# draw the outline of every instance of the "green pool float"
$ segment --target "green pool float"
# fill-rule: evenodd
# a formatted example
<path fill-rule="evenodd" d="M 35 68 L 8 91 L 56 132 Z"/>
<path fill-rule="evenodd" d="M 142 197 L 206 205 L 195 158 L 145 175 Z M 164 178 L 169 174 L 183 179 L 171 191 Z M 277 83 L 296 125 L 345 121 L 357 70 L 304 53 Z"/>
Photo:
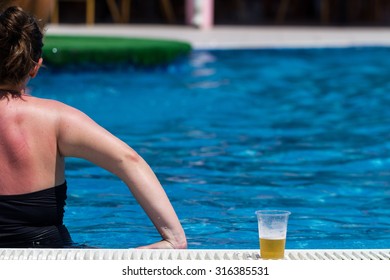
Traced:
<path fill-rule="evenodd" d="M 79 64 L 96 63 L 100 64 L 115 63 L 130 63 L 139 66 L 155 66 L 167 64 L 182 56 L 186 55 L 193 49 L 189 43 L 180 41 L 170 40 L 139 38 L 112 37 L 100 36 L 75 36 L 47 35 L 44 40 L 43 57 L 46 64 L 58 66 L 73 64 Z"/>

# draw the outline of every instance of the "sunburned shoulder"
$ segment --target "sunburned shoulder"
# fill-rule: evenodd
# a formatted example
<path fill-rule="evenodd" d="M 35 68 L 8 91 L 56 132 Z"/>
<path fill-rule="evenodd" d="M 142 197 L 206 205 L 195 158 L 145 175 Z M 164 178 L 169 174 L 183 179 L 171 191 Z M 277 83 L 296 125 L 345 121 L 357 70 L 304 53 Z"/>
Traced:
<path fill-rule="evenodd" d="M 78 113 L 83 114 L 79 110 L 60 101 L 30 96 L 25 96 L 27 97 L 23 97 L 23 100 L 27 101 L 28 104 L 33 107 L 39 108 L 40 110 L 48 112 L 48 111 L 52 111 L 58 114 L 76 114 Z"/>
<path fill-rule="evenodd" d="M 27 101 L 28 104 L 35 106 L 45 106 L 43 107 L 58 109 L 66 106 L 68 106 L 63 103 L 59 101 L 51 99 L 48 99 L 31 96 L 27 95 L 28 96 L 23 96 L 22 99 L 23 101 Z"/>
<path fill-rule="evenodd" d="M 90 125 L 94 125 L 95 123 L 88 115 L 78 109 L 56 100 L 40 98 L 36 97 L 29 96 L 25 98 L 33 112 L 31 113 L 36 116 L 56 120 L 59 127 L 67 127 L 71 126 L 73 127 L 77 126 Z"/>

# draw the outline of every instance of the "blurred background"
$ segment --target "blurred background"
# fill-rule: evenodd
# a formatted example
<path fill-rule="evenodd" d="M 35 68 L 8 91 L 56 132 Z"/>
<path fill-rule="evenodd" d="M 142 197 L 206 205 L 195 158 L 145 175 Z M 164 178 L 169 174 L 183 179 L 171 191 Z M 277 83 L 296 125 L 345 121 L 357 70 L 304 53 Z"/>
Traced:
<path fill-rule="evenodd" d="M 190 24 L 195 25 L 189 18 L 189 5 L 193 5 L 193 13 L 199 12 L 203 5 L 211 6 L 211 26 L 220 25 L 273 25 L 316 26 L 386 26 L 390 24 L 390 0 L 13 0 L 1 0 L 0 5 L 4 6 L 15 2 L 32 11 L 47 22 L 70 24 L 122 24 L 126 23 L 135 24 L 159 24 L 182 25 Z"/>

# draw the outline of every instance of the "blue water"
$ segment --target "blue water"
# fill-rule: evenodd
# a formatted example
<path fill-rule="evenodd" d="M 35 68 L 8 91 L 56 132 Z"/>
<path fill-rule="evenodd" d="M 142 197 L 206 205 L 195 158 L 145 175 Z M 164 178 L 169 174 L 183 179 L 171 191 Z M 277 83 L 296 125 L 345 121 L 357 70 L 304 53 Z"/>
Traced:
<path fill-rule="evenodd" d="M 257 223 L 254 211 L 260 209 L 285 209 L 291 211 L 287 244 L 287 248 L 390 248 L 390 48 L 348 48 L 343 49 L 294 49 L 215 51 L 198 51 L 172 65 L 155 69 L 135 69 L 130 66 L 95 68 L 42 69 L 39 77 L 31 82 L 33 95 L 57 99 L 83 110 L 99 123 L 133 147 L 147 160 L 164 186 L 180 218 L 187 235 L 190 249 L 258 249 Z M 130 248 L 158 240 L 159 236 L 124 184 L 111 174 L 82 160 L 70 158 L 67 162 L 67 174 L 69 189 L 65 221 L 75 241 L 102 248 Z"/>

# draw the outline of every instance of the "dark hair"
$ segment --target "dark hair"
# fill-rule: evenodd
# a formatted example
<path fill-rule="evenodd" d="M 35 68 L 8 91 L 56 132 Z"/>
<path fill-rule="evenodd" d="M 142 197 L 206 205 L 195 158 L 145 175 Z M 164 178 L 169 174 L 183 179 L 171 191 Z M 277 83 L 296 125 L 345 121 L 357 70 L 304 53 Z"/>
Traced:
<path fill-rule="evenodd" d="M 36 65 L 42 54 L 43 40 L 43 34 L 34 17 L 25 12 L 20 7 L 10 7 L 0 14 L 0 84 L 14 85 L 18 85 L 28 76 L 30 72 Z"/>

